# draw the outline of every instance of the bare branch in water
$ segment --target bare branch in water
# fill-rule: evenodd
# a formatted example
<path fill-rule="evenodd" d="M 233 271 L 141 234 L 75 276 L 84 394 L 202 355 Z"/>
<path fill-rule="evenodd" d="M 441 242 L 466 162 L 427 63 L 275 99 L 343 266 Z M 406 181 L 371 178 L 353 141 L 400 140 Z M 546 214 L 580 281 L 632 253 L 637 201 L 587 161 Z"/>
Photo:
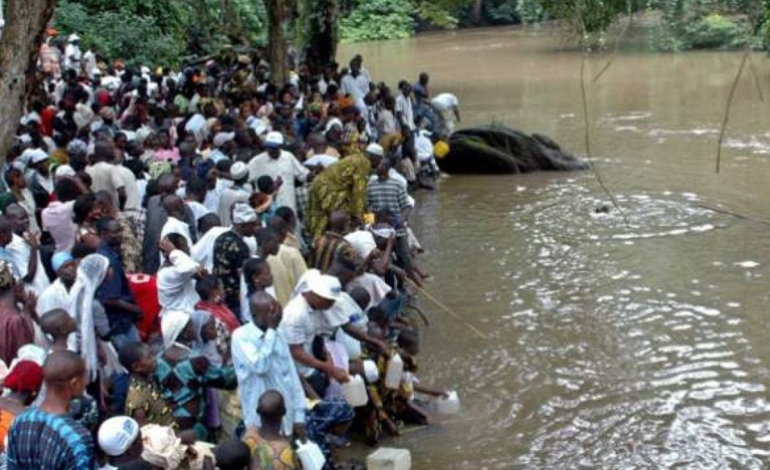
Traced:
<path fill-rule="evenodd" d="M 590 130 L 589 111 L 585 75 L 585 69 L 586 59 L 588 52 L 584 50 L 581 62 L 580 73 L 580 80 L 584 122 L 584 133 L 586 154 L 598 183 L 602 189 L 610 199 L 613 205 L 622 217 L 626 228 L 630 226 L 629 220 L 617 201 L 615 197 L 605 184 L 601 175 L 592 156 Z"/>
<path fill-rule="evenodd" d="M 612 65 L 617 58 L 620 45 L 630 27 L 632 20 L 632 12 L 631 1 L 627 0 L 627 13 L 628 19 L 622 30 L 616 39 L 613 52 L 611 57 L 604 66 L 598 74 L 594 77 L 592 81 L 592 85 L 597 82 Z"/>
<path fill-rule="evenodd" d="M 764 94 L 762 89 L 760 80 L 753 61 L 752 55 L 753 54 L 749 53 L 748 61 L 754 80 L 755 85 L 760 101 L 764 103 L 765 99 L 764 98 Z"/>
<path fill-rule="evenodd" d="M 732 84 L 726 105 L 723 120 L 720 131 L 718 142 L 718 146 L 716 160 L 716 174 L 720 173 L 722 148 L 724 139 L 729 121 L 731 108 L 735 93 L 747 61 L 748 61 L 751 50 L 749 45 L 745 51 L 739 67 L 738 71 Z"/>

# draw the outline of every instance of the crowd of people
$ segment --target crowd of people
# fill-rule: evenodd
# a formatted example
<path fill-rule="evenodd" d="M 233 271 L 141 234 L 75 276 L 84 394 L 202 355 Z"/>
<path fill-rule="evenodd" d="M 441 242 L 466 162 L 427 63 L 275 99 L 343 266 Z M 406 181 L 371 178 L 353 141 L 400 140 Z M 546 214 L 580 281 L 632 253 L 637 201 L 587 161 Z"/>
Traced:
<path fill-rule="evenodd" d="M 40 60 L 47 89 L 30 103 L 4 165 L 0 210 L 0 364 L 4 393 L 0 401 L 0 462 L 11 470 L 198 468 L 287 470 L 298 468 L 295 443 L 312 441 L 322 449 L 330 469 L 340 463 L 336 453 L 358 436 L 373 446 L 387 433 L 397 435 L 402 423 L 428 423 L 415 394 L 438 397 L 447 393 L 420 382 L 416 376 L 421 332 L 401 315 L 413 284 L 420 285 L 429 276 L 419 265 L 420 244 L 408 225 L 420 174 L 437 174 L 436 157 L 460 116 L 457 98 L 450 94 L 431 95 L 429 75 L 423 73 L 413 85 L 403 80 L 395 90 L 374 81 L 358 55 L 342 70 L 336 63 L 314 71 L 299 62 L 284 85 L 271 82 L 269 65 L 254 55 L 180 70 L 125 67 L 120 61 L 108 65 L 92 52 L 81 53 L 78 36 L 71 36 L 64 51 L 47 42 Z M 366 404 L 352 407 L 347 392 L 352 380 L 365 380 Z M 396 387 L 384 383 L 395 361 L 402 367 Z"/>

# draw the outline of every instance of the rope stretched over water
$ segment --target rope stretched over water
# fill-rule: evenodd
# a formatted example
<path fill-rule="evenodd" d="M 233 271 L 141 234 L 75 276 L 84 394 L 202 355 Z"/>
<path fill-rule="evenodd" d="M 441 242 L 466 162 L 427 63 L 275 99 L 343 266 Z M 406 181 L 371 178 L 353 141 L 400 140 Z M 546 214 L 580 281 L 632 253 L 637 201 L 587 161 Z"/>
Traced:
<path fill-rule="evenodd" d="M 408 282 L 417 289 L 419 293 L 423 295 L 438 307 L 453 318 L 464 325 L 475 334 L 482 339 L 488 339 L 488 336 L 464 319 L 461 316 L 450 309 L 442 303 L 431 294 L 423 288 L 419 286 L 413 281 L 411 279 L 407 279 Z"/>

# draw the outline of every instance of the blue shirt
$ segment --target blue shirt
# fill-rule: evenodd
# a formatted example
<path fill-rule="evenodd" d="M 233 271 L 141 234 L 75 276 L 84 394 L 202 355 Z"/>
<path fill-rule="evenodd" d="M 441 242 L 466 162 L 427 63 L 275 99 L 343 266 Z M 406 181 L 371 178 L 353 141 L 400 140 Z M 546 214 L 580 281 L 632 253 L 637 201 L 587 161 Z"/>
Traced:
<path fill-rule="evenodd" d="M 270 328 L 265 333 L 252 322 L 237 329 L 233 334 L 231 342 L 232 356 L 239 387 L 244 422 L 247 427 L 259 427 L 261 423 L 257 410 L 258 401 L 264 392 L 270 390 L 278 391 L 284 399 L 286 410 L 282 425 L 282 432 L 287 436 L 291 435 L 294 423 L 305 423 L 306 403 L 304 391 L 287 343 L 282 334 Z"/>
<path fill-rule="evenodd" d="M 31 409 L 16 417 L 8 433 L 7 462 L 9 470 L 91 470 L 96 468 L 93 439 L 87 429 L 69 417 L 47 413 L 37 409 Z"/>
<path fill-rule="evenodd" d="M 127 279 L 120 254 L 107 244 L 102 241 L 96 252 L 108 258 L 113 272 L 111 276 L 108 275 L 97 290 L 96 297 L 103 305 L 110 324 L 111 335 L 125 334 L 129 331 L 137 319 L 135 315 L 129 313 L 121 309 L 116 309 L 105 304 L 105 301 L 112 300 L 124 300 L 130 303 L 136 303 Z"/>

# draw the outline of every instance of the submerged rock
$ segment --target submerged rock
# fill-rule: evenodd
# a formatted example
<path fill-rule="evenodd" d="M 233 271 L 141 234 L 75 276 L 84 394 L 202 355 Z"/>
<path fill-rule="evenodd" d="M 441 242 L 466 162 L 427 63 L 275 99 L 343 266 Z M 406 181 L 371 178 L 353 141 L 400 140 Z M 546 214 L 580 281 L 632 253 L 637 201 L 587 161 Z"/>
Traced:
<path fill-rule="evenodd" d="M 550 138 L 537 134 L 528 135 L 522 132 L 500 125 L 489 125 L 460 130 L 454 133 L 450 139 L 450 151 L 444 158 L 437 161 L 442 171 L 449 173 L 482 174 L 499 174 L 526 173 L 538 171 L 577 171 L 589 168 L 588 164 L 564 150 Z"/>

